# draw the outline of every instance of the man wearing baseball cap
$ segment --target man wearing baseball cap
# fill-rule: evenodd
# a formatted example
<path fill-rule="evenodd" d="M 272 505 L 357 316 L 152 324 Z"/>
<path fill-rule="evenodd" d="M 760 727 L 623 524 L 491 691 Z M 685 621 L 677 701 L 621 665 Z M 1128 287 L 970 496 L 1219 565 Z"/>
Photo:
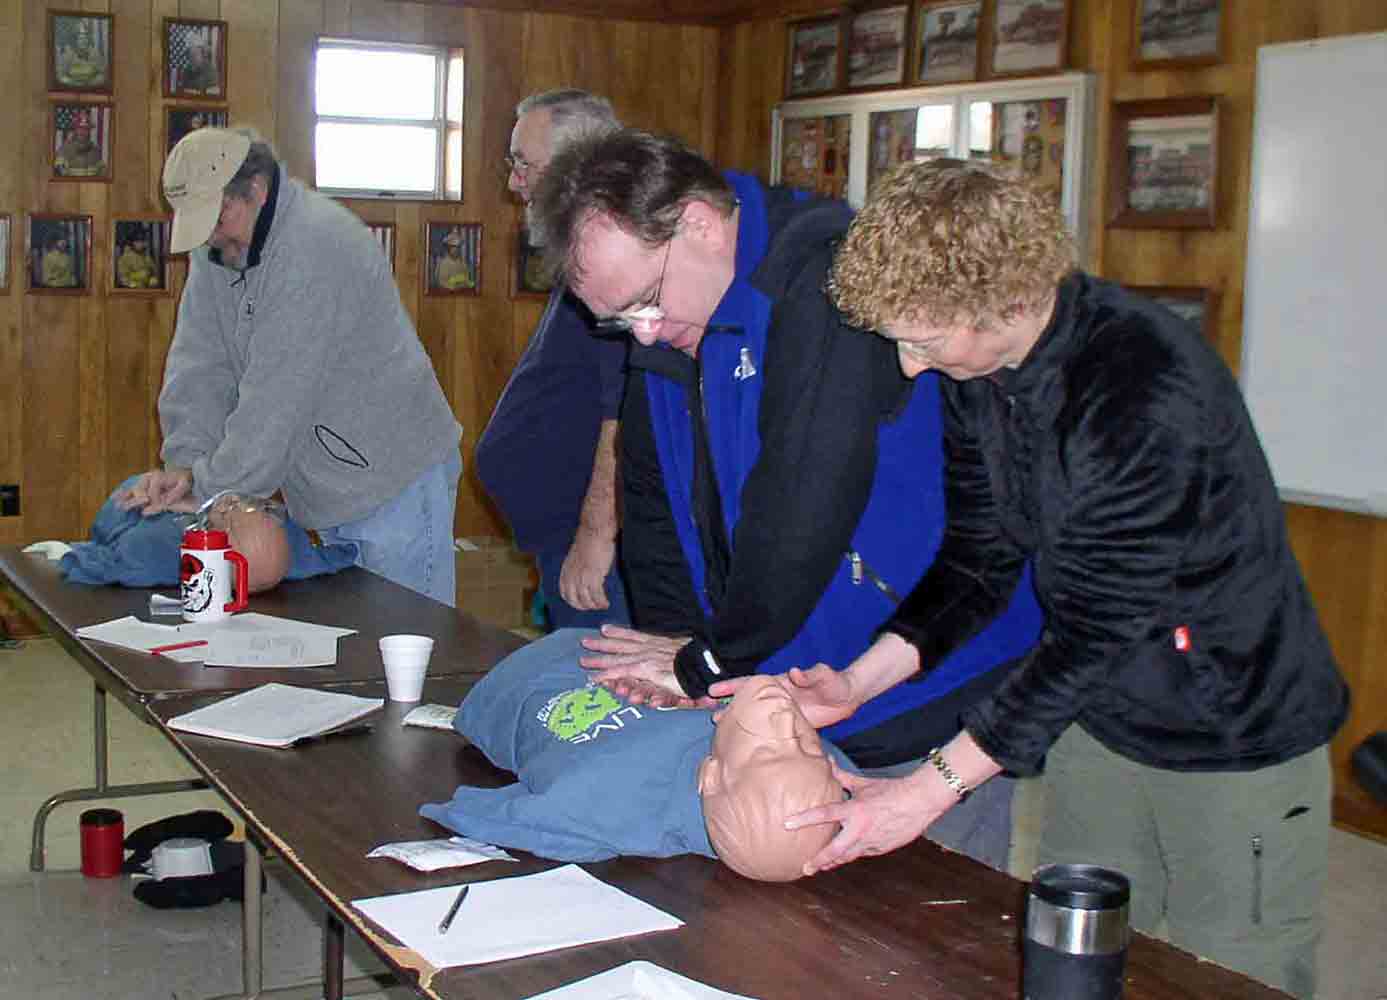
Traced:
<path fill-rule="evenodd" d="M 455 603 L 452 527 L 461 461 L 458 448 L 461 432 L 399 296 L 388 262 L 364 224 L 337 203 L 289 177 L 270 146 L 247 131 L 205 128 L 190 132 L 171 150 L 163 174 L 164 194 L 174 211 L 170 251 L 190 253 L 190 265 L 159 401 L 164 467 L 143 474 L 121 502 L 146 513 L 192 509 L 224 490 L 261 497 L 281 493 L 294 520 L 330 543 L 357 544 L 358 565 L 450 605 Z"/>

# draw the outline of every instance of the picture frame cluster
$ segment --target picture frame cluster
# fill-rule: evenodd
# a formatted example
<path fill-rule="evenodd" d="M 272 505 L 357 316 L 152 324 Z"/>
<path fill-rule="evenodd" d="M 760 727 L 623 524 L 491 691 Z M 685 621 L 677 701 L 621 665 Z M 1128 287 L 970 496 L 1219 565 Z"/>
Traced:
<path fill-rule="evenodd" d="M 786 99 L 896 87 L 916 86 L 1055 73 L 1067 68 L 1070 0 L 912 0 L 906 3 L 872 1 L 825 15 L 795 20 L 788 25 L 785 92 Z"/>
<path fill-rule="evenodd" d="M 115 169 L 114 45 L 116 30 L 115 15 L 82 11 L 50 10 L 48 16 L 47 74 L 50 103 L 49 120 L 50 180 L 111 183 Z M 166 16 L 161 25 L 161 91 L 164 98 L 164 148 L 166 155 L 183 136 L 202 126 L 227 126 L 227 25 L 225 21 Z"/>
<path fill-rule="evenodd" d="M 793 20 L 787 26 L 785 95 L 786 100 L 893 87 L 910 87 L 1054 73 L 1067 69 L 1071 0 L 866 0 L 829 13 Z M 1223 57 L 1223 0 L 1126 0 L 1133 8 L 1132 64 L 1137 69 L 1216 63 Z"/>
<path fill-rule="evenodd" d="M 114 179 L 116 163 L 115 50 L 117 15 L 75 10 L 49 10 L 45 67 L 49 94 L 48 133 L 48 177 L 49 181 L 110 184 Z M 166 16 L 160 25 L 160 87 L 164 102 L 164 155 L 196 128 L 228 125 L 227 25 L 225 21 Z M 12 216 L 0 213 L 0 294 L 22 283 L 26 293 L 76 296 L 89 293 L 101 271 L 93 259 L 93 216 L 83 214 L 30 213 L 20 233 Z M 110 259 L 104 275 L 107 293 L 122 295 L 169 295 L 169 243 L 172 219 L 166 215 L 113 217 L 109 237 Z M 22 240 L 23 257 L 10 275 L 11 247 Z"/>

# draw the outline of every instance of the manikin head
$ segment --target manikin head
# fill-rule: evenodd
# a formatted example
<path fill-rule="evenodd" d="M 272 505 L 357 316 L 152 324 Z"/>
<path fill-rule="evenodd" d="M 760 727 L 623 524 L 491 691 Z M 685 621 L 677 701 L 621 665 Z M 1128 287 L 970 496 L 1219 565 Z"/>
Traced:
<path fill-rule="evenodd" d="M 249 591 L 255 593 L 271 589 L 281 581 L 288 571 L 290 560 L 290 550 L 285 526 L 277 516 L 264 508 L 263 502 L 246 502 L 234 497 L 228 497 L 229 502 L 218 502 L 210 513 L 209 520 L 211 528 L 226 531 L 231 547 L 246 558 L 248 566 Z"/>
<path fill-rule="evenodd" d="M 834 824 L 819 824 L 792 831 L 784 829 L 785 818 L 805 810 L 843 800 L 845 793 L 824 752 L 818 733 L 799 710 L 790 696 L 772 677 L 758 676 L 750 679 L 738 692 L 717 725 L 710 754 L 700 767 L 698 783 L 709 840 L 718 857 L 741 875 L 763 881 L 791 881 L 802 876 L 804 864 L 816 855 L 838 831 Z"/>

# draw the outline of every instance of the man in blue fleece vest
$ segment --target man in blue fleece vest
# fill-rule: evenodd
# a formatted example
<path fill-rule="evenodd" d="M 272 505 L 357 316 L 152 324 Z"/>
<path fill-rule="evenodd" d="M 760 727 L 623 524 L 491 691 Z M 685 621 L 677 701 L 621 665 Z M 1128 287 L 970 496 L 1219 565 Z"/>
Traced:
<path fill-rule="evenodd" d="M 852 219 L 847 206 L 765 186 L 750 176 L 720 173 L 676 140 L 628 130 L 571 144 L 557 155 L 536 191 L 533 214 L 549 253 L 602 327 L 625 329 L 634 337 L 622 424 L 623 556 L 636 630 L 606 627 L 583 662 L 619 692 L 663 703 L 700 699 L 718 679 L 823 663 L 842 669 L 862 652 L 933 559 L 944 525 L 940 407 L 936 380 L 909 384 L 891 352 L 843 321 L 823 291 L 833 247 Z M 909 767 L 957 733 L 960 713 L 1002 680 L 999 665 L 1024 652 L 1038 635 L 1039 612 L 1024 580 L 1008 610 L 925 684 L 889 692 L 824 734 L 864 768 Z M 1007 865 L 1011 789 L 1005 786 L 970 802 L 968 811 L 930 831 L 930 837 L 1001 869 Z"/>

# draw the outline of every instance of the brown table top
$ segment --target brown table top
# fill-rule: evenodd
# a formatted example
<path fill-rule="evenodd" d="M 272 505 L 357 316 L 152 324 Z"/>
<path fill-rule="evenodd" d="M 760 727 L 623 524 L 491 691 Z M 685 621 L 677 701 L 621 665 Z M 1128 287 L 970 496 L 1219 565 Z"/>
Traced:
<path fill-rule="evenodd" d="M 420 803 L 446 800 L 460 783 L 494 787 L 512 780 L 453 733 L 398 725 L 409 706 L 389 703 L 371 733 L 281 751 L 163 730 L 271 848 L 307 880 L 344 922 L 358 930 L 406 980 L 427 996 L 476 1000 L 514 1000 L 642 958 L 715 987 L 767 1000 L 918 997 L 1002 1000 L 1019 997 L 1020 957 L 1018 938 L 1025 884 L 925 842 L 787 885 L 756 884 L 701 856 L 664 859 L 626 858 L 583 866 L 594 875 L 686 921 L 682 929 L 483 965 L 439 970 L 426 985 L 414 977 L 420 959 L 349 905 L 353 899 L 529 873 L 555 864 L 515 850 L 521 863 L 495 862 L 425 875 L 387 859 L 366 860 L 365 853 L 383 843 L 445 836 L 447 831 L 416 814 Z M 1129 950 L 1125 1000 L 1264 1000 L 1285 995 L 1139 934 Z M 428 681 L 423 701 L 457 705 L 468 679 Z M 148 711 L 163 721 L 211 698 L 153 702 Z"/>
<path fill-rule="evenodd" d="M 210 668 L 76 638 L 76 629 L 129 615 L 148 620 L 149 595 L 158 592 L 176 596 L 176 588 L 147 589 L 73 584 L 62 579 L 56 562 L 11 546 L 0 547 L 0 574 L 38 620 L 68 649 L 101 686 L 131 706 L 170 695 L 194 692 L 240 690 L 270 682 L 322 686 L 384 679 L 377 639 L 391 633 L 416 633 L 435 637 L 428 676 L 454 676 L 480 673 L 524 642 L 519 638 L 359 568 L 303 581 L 284 582 L 273 590 L 251 597 L 250 611 L 359 630 L 338 640 L 338 664 L 329 668 L 266 669 Z M 174 623 L 173 617 L 151 620 Z"/>

